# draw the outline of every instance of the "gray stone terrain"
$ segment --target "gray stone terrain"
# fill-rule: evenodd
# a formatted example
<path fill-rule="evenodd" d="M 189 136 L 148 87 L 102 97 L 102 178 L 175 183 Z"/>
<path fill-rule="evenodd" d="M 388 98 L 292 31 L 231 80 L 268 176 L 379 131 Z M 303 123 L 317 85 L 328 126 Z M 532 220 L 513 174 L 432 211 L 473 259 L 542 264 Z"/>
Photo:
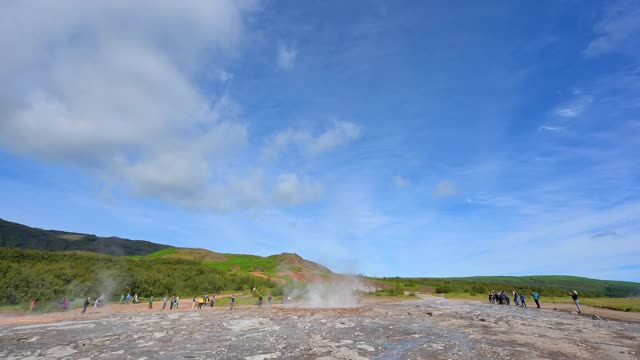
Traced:
<path fill-rule="evenodd" d="M 77 359 L 250 359 L 520 359 L 638 359 L 640 352 L 640 324 L 634 323 L 592 319 L 562 312 L 511 307 L 425 297 L 421 300 L 398 303 L 367 304 L 357 308 L 339 309 L 268 308 L 244 307 L 231 311 L 227 308 L 193 310 L 116 313 L 105 316 L 26 325 L 9 325 L 0 327 L 0 359 L 54 358 Z"/>

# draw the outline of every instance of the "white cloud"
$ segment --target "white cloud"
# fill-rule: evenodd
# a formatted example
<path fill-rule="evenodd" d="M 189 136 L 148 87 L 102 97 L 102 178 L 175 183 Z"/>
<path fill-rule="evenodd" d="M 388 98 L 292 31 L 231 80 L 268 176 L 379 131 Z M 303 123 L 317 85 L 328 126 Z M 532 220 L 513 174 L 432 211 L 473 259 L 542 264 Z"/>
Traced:
<path fill-rule="evenodd" d="M 455 182 L 447 180 L 440 182 L 437 186 L 435 190 L 435 194 L 438 196 L 443 197 L 450 197 L 459 194 L 459 190 Z"/>
<path fill-rule="evenodd" d="M 359 126 L 351 122 L 345 121 L 334 121 L 333 126 L 317 136 L 312 135 L 308 130 L 294 130 L 290 128 L 285 131 L 277 133 L 268 138 L 262 149 L 262 155 L 267 158 L 274 158 L 278 156 L 280 152 L 290 145 L 294 145 L 301 149 L 306 155 L 315 156 L 351 142 L 359 137 L 361 130 Z"/>
<path fill-rule="evenodd" d="M 403 177 L 398 175 L 397 175 L 393 177 L 393 181 L 394 185 L 398 188 L 405 188 L 409 186 L 409 181 Z"/>
<path fill-rule="evenodd" d="M 139 195 L 171 201 L 182 206 L 222 210 L 264 204 L 263 176 L 241 177 L 227 165 L 235 154 L 247 146 L 248 131 L 242 115 L 242 108 L 227 95 L 205 93 L 196 80 L 195 74 L 208 73 L 223 84 L 234 77 L 220 66 L 224 59 L 241 45 L 245 31 L 244 17 L 256 8 L 254 1 L 188 1 L 179 3 L 161 2 L 93 2 L 88 4 L 62 0 L 54 3 L 24 1 L 7 4 L 0 14 L 0 124 L 0 146 L 12 151 L 58 163 L 65 163 L 97 174 L 107 182 L 122 181 Z"/>
<path fill-rule="evenodd" d="M 603 18 L 595 25 L 593 31 L 597 35 L 588 45 L 584 51 L 584 56 L 589 57 L 594 57 L 609 53 L 616 52 L 628 53 L 638 55 L 637 48 L 640 38 L 640 4 L 636 1 L 619 1 L 616 3 L 606 3 L 608 7 Z"/>
<path fill-rule="evenodd" d="M 579 116 L 586 110 L 590 107 L 593 102 L 593 96 L 587 95 L 578 95 L 575 99 L 568 103 L 564 105 L 558 107 L 554 110 L 554 114 L 558 116 L 563 117 L 574 118 Z"/>
<path fill-rule="evenodd" d="M 322 186 L 319 184 L 310 180 L 302 181 L 299 178 L 297 174 L 289 173 L 278 177 L 272 196 L 273 200 L 278 204 L 285 205 L 297 205 L 318 199 L 322 195 L 323 191 Z"/>
<path fill-rule="evenodd" d="M 296 49 L 292 46 L 287 46 L 279 42 L 277 50 L 277 63 L 280 68 L 286 70 L 290 69 L 294 67 L 296 61 L 297 53 Z"/>

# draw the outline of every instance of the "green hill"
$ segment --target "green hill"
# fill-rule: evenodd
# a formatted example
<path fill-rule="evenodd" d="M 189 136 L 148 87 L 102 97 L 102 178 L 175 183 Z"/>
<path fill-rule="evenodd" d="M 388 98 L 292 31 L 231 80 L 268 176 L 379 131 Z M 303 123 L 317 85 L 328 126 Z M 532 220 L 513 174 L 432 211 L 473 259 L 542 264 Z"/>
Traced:
<path fill-rule="evenodd" d="M 170 248 L 170 246 L 141 240 L 132 240 L 116 237 L 99 237 L 95 235 L 34 228 L 20 224 L 0 219 L 0 247 L 18 248 L 22 249 L 52 251 L 85 251 L 118 256 L 146 255 L 163 249 Z"/>
<path fill-rule="evenodd" d="M 182 248 L 167 248 L 145 256 L 148 258 L 176 258 L 196 260 L 204 263 L 209 267 L 227 271 L 260 272 L 273 275 L 277 272 L 287 272 L 321 274 L 332 274 L 332 271 L 326 267 L 317 263 L 307 260 L 294 253 L 285 253 L 264 257 L 255 255 L 219 253 L 204 249 Z"/>

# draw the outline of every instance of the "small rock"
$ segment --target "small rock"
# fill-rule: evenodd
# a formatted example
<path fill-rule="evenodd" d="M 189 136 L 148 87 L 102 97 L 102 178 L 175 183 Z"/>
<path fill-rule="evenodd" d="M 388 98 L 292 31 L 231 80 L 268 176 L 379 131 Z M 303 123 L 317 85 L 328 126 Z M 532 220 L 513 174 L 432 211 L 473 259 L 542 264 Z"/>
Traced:
<path fill-rule="evenodd" d="M 426 315 L 431 316 L 433 316 L 433 313 L 431 312 L 427 312 Z"/>
<path fill-rule="evenodd" d="M 554 311 L 558 311 L 558 310 L 555 306 L 553 309 Z"/>
<path fill-rule="evenodd" d="M 479 321 L 484 322 L 486 322 L 486 319 L 482 318 L 480 318 Z"/>
<path fill-rule="evenodd" d="M 594 320 L 601 320 L 601 317 L 595 314 L 592 316 L 593 321 Z"/>
<path fill-rule="evenodd" d="M 411 312 L 407 312 L 407 315 L 411 316 L 413 314 Z"/>

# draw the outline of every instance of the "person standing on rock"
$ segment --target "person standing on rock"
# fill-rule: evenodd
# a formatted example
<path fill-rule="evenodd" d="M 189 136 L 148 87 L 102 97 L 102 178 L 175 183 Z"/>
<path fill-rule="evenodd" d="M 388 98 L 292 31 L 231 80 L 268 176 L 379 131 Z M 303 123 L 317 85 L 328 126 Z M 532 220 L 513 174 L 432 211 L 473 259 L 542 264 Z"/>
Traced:
<path fill-rule="evenodd" d="M 152 296 L 154 295 L 150 296 L 149 301 L 149 309 L 152 309 L 153 307 L 154 297 Z"/>
<path fill-rule="evenodd" d="M 170 302 L 170 310 L 173 310 L 175 299 L 172 295 Z"/>
<path fill-rule="evenodd" d="M 525 308 L 527 307 L 525 300 L 525 296 L 523 291 L 520 295 L 520 298 L 521 306 Z"/>
<path fill-rule="evenodd" d="M 163 303 L 162 310 L 165 310 L 168 299 L 166 295 L 163 298 Z"/>
<path fill-rule="evenodd" d="M 516 307 L 520 306 L 518 293 L 517 292 L 516 290 L 513 290 L 512 293 L 514 297 L 514 302 Z"/>
<path fill-rule="evenodd" d="M 213 308 L 215 303 L 215 295 L 212 295 L 210 298 L 210 307 Z"/>
<path fill-rule="evenodd" d="M 573 291 L 569 293 L 578 309 L 578 314 L 582 313 L 581 312 L 581 307 L 579 301 L 579 296 L 577 291 L 575 290 L 573 290 Z"/>
<path fill-rule="evenodd" d="M 235 304 L 235 300 L 236 300 L 235 294 L 231 296 L 231 298 L 230 309 L 233 310 Z"/>
<path fill-rule="evenodd" d="M 120 304 L 123 304 L 125 300 L 125 296 L 124 293 L 122 293 L 120 299 Z"/>
<path fill-rule="evenodd" d="M 132 297 L 130 293 L 128 293 L 126 297 L 126 304 L 129 304 L 131 300 Z"/>
<path fill-rule="evenodd" d="M 538 309 L 540 309 L 539 297 L 539 293 L 535 291 L 533 293 L 532 291 L 532 296 L 536 304 Z"/>

